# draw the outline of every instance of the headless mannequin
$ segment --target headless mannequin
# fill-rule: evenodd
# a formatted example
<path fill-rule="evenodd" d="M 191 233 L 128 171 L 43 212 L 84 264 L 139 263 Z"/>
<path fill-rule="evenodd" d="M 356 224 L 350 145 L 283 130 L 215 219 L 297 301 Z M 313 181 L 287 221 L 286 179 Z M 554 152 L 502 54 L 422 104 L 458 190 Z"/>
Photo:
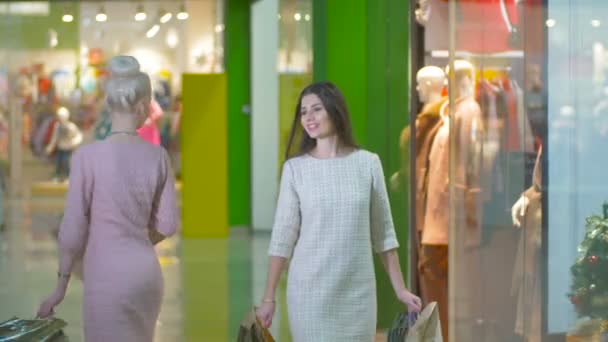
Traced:
<path fill-rule="evenodd" d="M 46 148 L 46 151 L 49 155 L 55 152 L 56 156 L 56 161 L 55 180 L 58 181 L 62 179 L 66 181 L 69 175 L 70 158 L 72 153 L 83 141 L 83 136 L 79 128 L 74 123 L 70 121 L 70 113 L 65 107 L 61 107 L 56 111 L 57 123 L 54 128 L 52 136 L 50 141 Z"/>
<path fill-rule="evenodd" d="M 541 340 L 541 295 L 540 276 L 542 256 L 541 251 L 542 239 L 541 235 L 542 223 L 542 167 L 541 163 L 542 153 L 542 147 L 538 153 L 533 175 L 533 185 L 525 191 L 512 207 L 512 218 L 514 226 L 522 230 L 517 250 L 515 266 L 512 282 L 512 294 L 517 295 L 517 317 L 515 325 L 515 332 L 524 338 L 525 342 L 535 342 Z"/>

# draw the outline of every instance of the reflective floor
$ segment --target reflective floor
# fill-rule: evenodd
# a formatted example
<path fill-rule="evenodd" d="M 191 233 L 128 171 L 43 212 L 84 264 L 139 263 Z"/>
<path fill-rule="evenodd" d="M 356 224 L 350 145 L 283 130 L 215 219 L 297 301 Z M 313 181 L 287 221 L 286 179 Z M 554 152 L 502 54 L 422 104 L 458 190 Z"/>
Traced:
<path fill-rule="evenodd" d="M 262 295 L 266 276 L 268 235 L 251 235 L 244 231 L 237 230 L 227 239 L 191 240 L 171 239 L 158 245 L 158 253 L 165 280 L 164 300 L 156 332 L 156 341 L 236 341 L 240 321 Z M 62 209 L 62 201 L 59 197 L 42 199 L 11 201 L 6 202 L 6 227 L 0 234 L 0 322 L 13 317 L 34 318 L 39 302 L 56 286 L 57 246 L 53 233 L 58 225 Z M 81 310 L 82 283 L 75 277 L 71 282 L 67 297 L 57 310 L 57 316 L 69 322 L 66 332 L 71 341 L 83 341 Z M 278 313 L 270 330 L 278 342 L 290 341 L 286 315 L 285 294 L 285 282 L 282 281 L 279 291 Z"/>

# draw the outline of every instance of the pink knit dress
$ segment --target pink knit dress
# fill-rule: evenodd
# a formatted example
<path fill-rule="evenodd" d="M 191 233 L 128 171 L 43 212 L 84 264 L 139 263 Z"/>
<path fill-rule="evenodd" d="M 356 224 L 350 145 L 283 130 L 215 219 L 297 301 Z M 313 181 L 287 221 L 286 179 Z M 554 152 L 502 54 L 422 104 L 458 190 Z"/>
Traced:
<path fill-rule="evenodd" d="M 83 308 L 84 334 L 87 342 L 106 342 L 111 341 L 152 342 L 163 293 L 163 279 L 155 250 L 149 239 L 148 230 L 155 229 L 166 237 L 174 234 L 178 225 L 179 215 L 177 208 L 173 174 L 170 167 L 168 156 L 164 149 L 146 142 L 102 141 L 80 148 L 73 156 L 69 188 L 64 216 L 59 235 L 60 253 L 69 253 L 78 258 L 83 255 L 84 283 L 84 299 Z"/>

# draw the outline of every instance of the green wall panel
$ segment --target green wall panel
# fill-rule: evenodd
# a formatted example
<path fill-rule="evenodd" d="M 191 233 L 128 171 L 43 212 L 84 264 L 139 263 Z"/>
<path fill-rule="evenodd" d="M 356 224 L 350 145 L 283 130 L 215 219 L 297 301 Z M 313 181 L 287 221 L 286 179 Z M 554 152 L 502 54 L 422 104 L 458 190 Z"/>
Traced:
<path fill-rule="evenodd" d="M 78 2 L 74 1 L 52 1 L 49 5 L 49 16 L 44 16 L 0 15 L 0 48 L 19 49 L 49 49 L 49 30 L 53 30 L 57 33 L 58 41 L 57 49 L 79 49 L 80 37 L 79 28 L 80 18 L 79 14 L 80 10 L 80 6 Z M 74 21 L 67 23 L 62 21 L 62 17 L 67 9 L 74 17 Z"/>
<path fill-rule="evenodd" d="M 225 43 L 226 57 L 225 61 L 227 76 L 228 100 L 228 173 L 229 209 L 229 226 L 249 226 L 251 222 L 250 140 L 250 116 L 243 113 L 243 107 L 250 104 L 250 5 L 249 1 L 237 0 L 226 0 L 226 20 Z"/>
<path fill-rule="evenodd" d="M 366 69 L 367 51 L 367 13 L 367 0 L 327 0 L 325 1 L 315 1 L 314 5 L 321 6 L 321 9 L 314 10 L 315 15 L 321 15 L 314 24 L 320 27 L 314 29 L 313 45 L 315 48 L 313 60 L 317 60 L 317 52 L 321 55 L 316 63 L 314 62 L 314 67 L 326 70 L 325 74 L 315 73 L 315 81 L 327 80 L 335 83 L 343 92 L 347 100 L 352 122 L 354 134 L 357 142 L 362 145 L 366 144 L 367 97 L 366 93 L 367 77 Z M 325 51 L 317 51 L 318 39 L 325 40 Z M 324 36 L 319 28 L 326 27 Z M 325 7 L 326 13 L 317 13 Z M 320 64 L 326 59 L 325 67 Z M 323 17 L 327 20 L 322 22 Z"/>

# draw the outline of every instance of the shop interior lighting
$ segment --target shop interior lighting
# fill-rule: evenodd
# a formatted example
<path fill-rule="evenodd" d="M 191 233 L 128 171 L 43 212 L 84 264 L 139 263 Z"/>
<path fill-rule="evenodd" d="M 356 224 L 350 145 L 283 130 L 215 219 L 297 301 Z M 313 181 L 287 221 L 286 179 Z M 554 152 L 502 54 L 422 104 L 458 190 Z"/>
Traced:
<path fill-rule="evenodd" d="M 156 24 L 150 28 L 147 32 L 146 34 L 147 38 L 153 38 L 159 31 L 160 30 L 160 26 L 157 24 Z"/>
<path fill-rule="evenodd" d="M 294 15 L 294 19 L 297 21 L 301 21 L 302 17 L 303 16 L 299 13 L 295 13 Z"/>
<path fill-rule="evenodd" d="M 180 9 L 176 17 L 177 17 L 178 20 L 184 20 L 188 19 L 189 15 L 190 14 L 186 11 L 184 3 L 183 3 L 180 5 Z"/>
<path fill-rule="evenodd" d="M 601 21 L 597 19 L 593 19 L 592 21 L 591 19 L 591 26 L 597 28 L 601 26 Z"/>
<path fill-rule="evenodd" d="M 65 13 L 62 18 L 62 21 L 65 22 L 70 23 L 68 22 L 73 22 L 74 18 L 72 14 L 66 13 Z"/>
<path fill-rule="evenodd" d="M 310 21 L 311 19 L 311 18 L 310 14 L 306 14 L 304 17 L 305 21 Z"/>
<path fill-rule="evenodd" d="M 164 24 L 170 21 L 172 17 L 172 14 L 169 12 L 161 12 L 163 13 L 160 18 L 160 22 Z"/>
<path fill-rule="evenodd" d="M 549 18 L 551 19 L 547 19 L 546 24 L 547 27 L 551 28 L 555 26 L 556 25 L 556 21 L 557 20 Z"/>
<path fill-rule="evenodd" d="M 176 29 L 174 28 L 169 28 L 167 33 L 166 40 L 167 45 L 171 48 L 175 48 L 179 43 L 179 37 Z"/>
<path fill-rule="evenodd" d="M 145 13 L 142 3 L 141 5 L 140 3 L 137 7 L 136 13 L 134 17 L 135 20 L 138 21 L 144 21 L 147 17 L 146 11 Z"/>
<path fill-rule="evenodd" d="M 278 14 L 278 20 L 281 20 L 282 18 L 281 14 Z"/>
<path fill-rule="evenodd" d="M 103 6 L 101 6 L 97 14 L 96 15 L 96 21 L 100 22 L 104 22 L 107 21 L 107 16 L 106 14 Z"/>
<path fill-rule="evenodd" d="M 223 24 L 219 24 L 215 26 L 215 31 L 216 33 L 220 33 L 224 31 L 224 26 Z"/>

